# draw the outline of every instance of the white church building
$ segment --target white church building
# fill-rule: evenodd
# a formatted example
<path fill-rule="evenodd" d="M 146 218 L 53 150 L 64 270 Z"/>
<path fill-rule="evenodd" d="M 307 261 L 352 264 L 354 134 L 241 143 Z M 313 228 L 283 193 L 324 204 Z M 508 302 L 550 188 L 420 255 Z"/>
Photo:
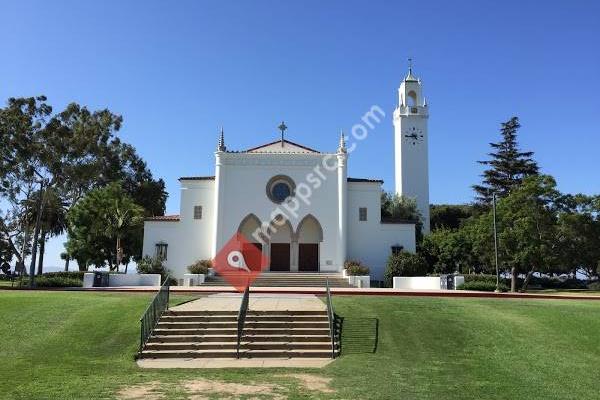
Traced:
<path fill-rule="evenodd" d="M 224 134 L 222 130 L 215 155 L 214 176 L 181 177 L 180 214 L 149 218 L 145 221 L 143 255 L 161 256 L 174 277 L 181 278 L 187 271 L 187 266 L 201 259 L 211 259 L 236 233 L 240 233 L 263 252 L 270 262 L 265 272 L 341 272 L 345 260 L 358 260 L 370 267 L 372 279 L 382 279 L 387 259 L 393 248 L 401 247 L 405 250 L 415 252 L 415 221 L 396 221 L 381 219 L 382 180 L 348 177 L 347 170 L 350 159 L 343 134 L 335 151 L 320 151 L 286 140 L 284 136 L 285 126 L 281 123 L 281 139 L 246 150 L 234 151 L 226 147 Z M 422 95 L 422 83 L 410 71 L 399 87 L 399 101 L 393 115 L 395 134 L 395 177 L 396 193 L 416 199 L 427 233 L 429 224 L 428 149 L 428 106 Z"/>

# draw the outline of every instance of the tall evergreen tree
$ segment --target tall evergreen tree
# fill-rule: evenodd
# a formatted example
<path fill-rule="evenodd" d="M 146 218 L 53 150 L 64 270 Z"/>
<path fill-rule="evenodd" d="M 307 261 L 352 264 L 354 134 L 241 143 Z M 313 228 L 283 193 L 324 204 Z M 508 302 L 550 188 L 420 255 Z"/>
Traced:
<path fill-rule="evenodd" d="M 502 141 L 495 143 L 490 143 L 493 152 L 487 153 L 492 159 L 478 162 L 489 167 L 483 172 L 482 176 L 483 180 L 482 184 L 472 186 L 476 193 L 477 201 L 484 204 L 489 204 L 494 191 L 498 197 L 505 197 L 515 188 L 520 185 L 524 178 L 538 174 L 539 169 L 537 164 L 533 159 L 533 152 L 526 152 L 520 151 L 517 141 L 517 132 L 520 127 L 518 117 L 512 117 L 510 120 L 501 124 L 501 129 Z"/>

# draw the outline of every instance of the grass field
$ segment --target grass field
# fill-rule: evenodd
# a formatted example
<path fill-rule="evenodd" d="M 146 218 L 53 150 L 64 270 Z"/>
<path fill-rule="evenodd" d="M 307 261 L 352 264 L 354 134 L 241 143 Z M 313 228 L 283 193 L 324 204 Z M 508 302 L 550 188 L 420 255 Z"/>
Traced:
<path fill-rule="evenodd" d="M 337 313 L 346 319 L 345 326 L 350 327 L 367 318 L 379 318 L 379 333 L 376 353 L 367 353 L 370 342 L 353 341 L 353 346 L 345 346 L 355 354 L 345 354 L 323 370 L 284 371 L 274 370 L 140 370 L 132 360 L 138 344 L 138 319 L 151 297 L 146 294 L 109 294 L 105 293 L 0 291 L 0 399 L 103 399 L 107 398 L 186 399 L 221 399 L 225 398 L 256 399 L 437 399 L 598 399 L 598 361 L 600 357 L 600 301 L 466 299 L 383 297 L 335 297 L 334 302 Z M 321 385 L 302 383 L 307 378 L 325 378 Z M 352 340 L 349 328 L 344 334 L 348 345 Z M 186 297 L 174 296 L 173 301 L 183 301 Z M 144 394 L 144 388 L 154 390 Z"/>

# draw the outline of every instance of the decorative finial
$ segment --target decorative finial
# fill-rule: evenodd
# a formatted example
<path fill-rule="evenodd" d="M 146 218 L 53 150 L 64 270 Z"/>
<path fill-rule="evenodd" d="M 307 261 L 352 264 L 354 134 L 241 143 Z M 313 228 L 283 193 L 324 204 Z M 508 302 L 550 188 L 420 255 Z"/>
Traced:
<path fill-rule="evenodd" d="M 220 132 L 220 134 L 218 142 L 217 151 L 223 152 L 226 151 L 226 148 L 224 140 L 224 131 L 223 127 L 221 127 Z"/>
<path fill-rule="evenodd" d="M 339 143 L 338 152 L 342 153 L 346 153 L 345 135 L 344 134 L 343 129 L 340 133 L 340 138 Z"/>
<path fill-rule="evenodd" d="M 425 97 L 424 96 L 423 103 L 423 107 L 427 107 L 428 103 L 427 105 L 427 101 Z"/>
<path fill-rule="evenodd" d="M 281 132 L 281 145 L 283 148 L 284 144 L 284 133 L 287 129 L 287 126 L 286 126 L 284 121 L 282 121 L 278 128 Z"/>
<path fill-rule="evenodd" d="M 412 58 L 408 58 L 408 64 L 409 70 L 409 74 L 412 74 Z"/>

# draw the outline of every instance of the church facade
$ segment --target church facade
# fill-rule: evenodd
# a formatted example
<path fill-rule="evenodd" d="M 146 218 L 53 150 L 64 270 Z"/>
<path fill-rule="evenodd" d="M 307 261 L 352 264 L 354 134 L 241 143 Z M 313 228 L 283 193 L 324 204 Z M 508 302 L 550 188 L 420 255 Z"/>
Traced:
<path fill-rule="evenodd" d="M 180 214 L 150 218 L 145 221 L 143 255 L 162 257 L 173 277 L 180 278 L 187 272 L 187 266 L 201 259 L 211 259 L 239 232 L 270 261 L 266 271 L 279 272 L 341 272 L 345 260 L 358 260 L 370 267 L 372 279 L 382 279 L 386 261 L 393 247 L 415 252 L 415 221 L 386 220 L 381 214 L 381 180 L 348 177 L 347 170 L 349 159 L 343 134 L 335 151 L 323 152 L 286 140 L 283 134 L 286 127 L 282 122 L 280 140 L 242 151 L 233 151 L 226 148 L 224 133 L 220 133 L 215 159 L 214 175 L 179 178 L 181 186 Z M 416 198 L 425 226 L 429 226 L 428 208 L 427 127 L 428 107 L 421 94 L 421 82 L 410 72 L 400 85 L 399 105 L 394 112 L 396 172 L 396 192 Z"/>

